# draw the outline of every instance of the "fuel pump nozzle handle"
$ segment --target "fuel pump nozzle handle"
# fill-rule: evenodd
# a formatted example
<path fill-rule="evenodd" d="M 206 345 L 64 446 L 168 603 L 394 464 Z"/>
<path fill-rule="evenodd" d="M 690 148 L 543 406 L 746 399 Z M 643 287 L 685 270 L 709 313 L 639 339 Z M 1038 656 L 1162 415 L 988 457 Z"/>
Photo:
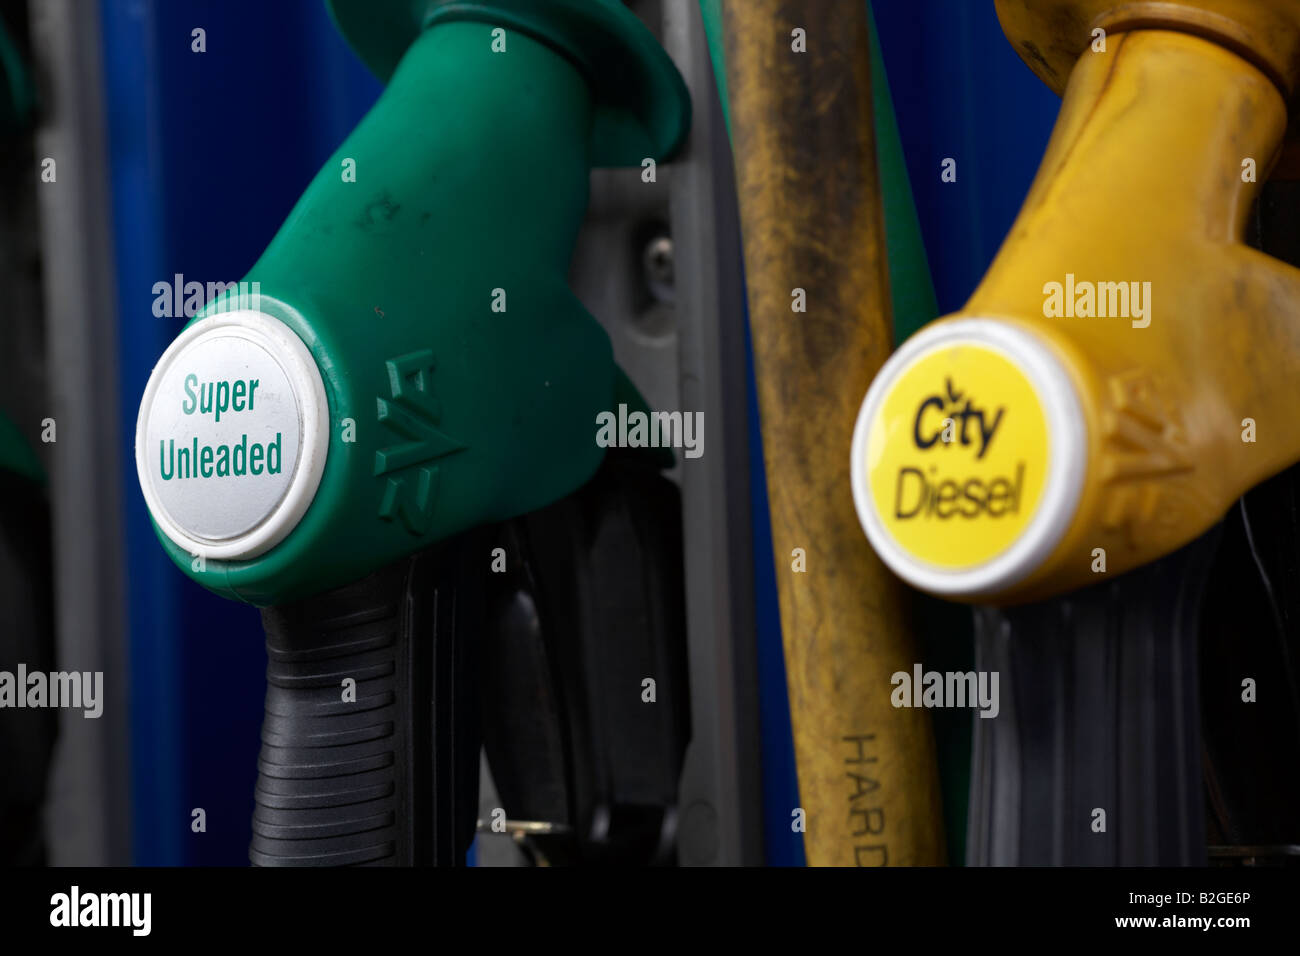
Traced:
<path fill-rule="evenodd" d="M 452 862 L 463 857 L 469 808 L 457 780 L 476 777 L 472 698 L 465 681 L 472 631 L 472 578 L 489 570 L 489 551 L 467 550 L 474 529 L 534 510 L 577 489 L 595 472 L 605 451 L 595 441 L 597 414 L 640 397 L 616 368 L 608 336 L 566 287 L 565 273 L 584 210 L 592 164 L 652 167 L 679 147 L 689 124 L 689 98 L 672 61 L 630 12 L 612 0 L 430 2 L 331 0 L 335 20 L 365 61 L 389 84 L 383 95 L 317 175 L 239 288 L 211 302 L 169 347 L 150 377 L 137 423 L 136 468 L 161 543 L 184 573 L 215 592 L 265 608 L 269 682 L 252 857 L 258 863 Z"/>

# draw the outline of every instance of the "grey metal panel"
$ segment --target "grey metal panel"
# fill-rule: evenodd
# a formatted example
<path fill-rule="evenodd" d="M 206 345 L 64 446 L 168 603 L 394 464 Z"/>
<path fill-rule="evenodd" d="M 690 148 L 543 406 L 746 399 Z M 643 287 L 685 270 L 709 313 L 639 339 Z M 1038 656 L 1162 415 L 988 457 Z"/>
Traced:
<path fill-rule="evenodd" d="M 694 105 L 692 130 L 684 153 L 671 165 L 670 219 L 675 246 L 675 288 L 678 316 L 680 409 L 704 411 L 705 454 L 681 466 L 693 737 L 681 785 L 681 861 L 686 864 L 757 864 L 762 862 L 762 816 L 751 522 L 742 262 L 730 149 L 697 0 L 664 0 L 664 44 L 686 80 Z"/>
<path fill-rule="evenodd" d="M 704 412 L 704 455 L 687 460 L 678 449 L 671 476 L 682 490 L 692 735 L 679 791 L 678 858 L 685 865 L 734 865 L 762 863 L 762 814 L 750 500 L 743 277 L 731 157 L 697 0 L 634 0 L 627 5 L 658 35 L 686 80 L 694 105 L 692 132 L 683 155 L 656 169 L 656 182 L 643 182 L 641 168 L 598 170 L 591 175 L 588 212 L 575 246 L 568 279 L 576 295 L 609 333 L 617 360 L 654 410 Z M 499 852 L 503 837 L 480 834 L 479 865 L 510 865 L 521 861 L 517 851 Z M 672 281 L 656 275 L 646 255 L 658 243 L 671 252 Z M 481 813 L 488 814 L 496 793 L 485 790 Z"/>
<path fill-rule="evenodd" d="M 44 0 L 31 5 L 33 46 L 44 116 L 36 140 L 37 161 L 49 156 L 56 160 L 56 182 L 37 184 L 47 320 L 50 416 L 56 420 L 57 440 L 49 448 L 55 564 L 56 640 L 59 669 L 104 672 L 104 710 L 100 719 L 85 719 L 78 710 L 62 710 L 47 815 L 51 862 L 57 865 L 120 865 L 130 862 L 125 631 L 121 473 L 123 445 L 116 408 L 104 399 L 118 394 L 114 303 L 98 4 L 64 0 Z"/>
<path fill-rule="evenodd" d="M 643 182 L 640 168 L 593 172 L 588 216 L 576 246 L 569 279 L 577 295 L 610 333 L 616 358 L 653 409 L 703 413 L 703 456 L 686 460 L 679 450 L 671 476 L 682 489 L 692 733 L 680 790 L 679 857 L 683 864 L 756 864 L 762 861 L 762 814 L 750 507 L 743 280 L 730 151 L 697 0 L 642 0 L 628 4 L 658 35 L 685 79 L 693 100 L 693 126 L 684 153 L 657 170 L 655 183 Z M 658 239 L 671 239 L 673 279 L 668 285 L 647 274 L 646 251 Z"/>

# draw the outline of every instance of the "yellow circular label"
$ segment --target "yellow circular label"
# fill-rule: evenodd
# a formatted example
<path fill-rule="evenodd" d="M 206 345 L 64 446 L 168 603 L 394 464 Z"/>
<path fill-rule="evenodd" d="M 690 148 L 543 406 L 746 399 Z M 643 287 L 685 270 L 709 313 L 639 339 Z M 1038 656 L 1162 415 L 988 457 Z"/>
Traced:
<path fill-rule="evenodd" d="M 1050 440 L 1046 417 L 1035 388 L 1018 366 L 1002 352 L 981 344 L 948 344 L 920 356 L 898 376 L 874 414 L 867 442 L 867 479 L 879 521 L 901 549 L 919 561 L 947 569 L 965 569 L 985 563 L 1007 550 L 1027 528 L 1043 494 L 1050 457 Z"/>

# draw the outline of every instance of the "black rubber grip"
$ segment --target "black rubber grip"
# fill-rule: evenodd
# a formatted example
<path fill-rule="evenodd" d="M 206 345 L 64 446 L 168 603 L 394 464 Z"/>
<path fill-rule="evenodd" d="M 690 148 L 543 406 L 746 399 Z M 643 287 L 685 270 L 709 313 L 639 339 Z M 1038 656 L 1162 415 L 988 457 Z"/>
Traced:
<path fill-rule="evenodd" d="M 466 555 L 466 538 L 400 561 L 360 581 L 292 604 L 263 610 L 268 655 L 267 690 L 250 856 L 253 865 L 460 865 L 473 837 L 476 816 L 479 742 L 471 631 L 482 621 L 477 592 L 466 556 L 482 571 L 489 554 Z"/>
<path fill-rule="evenodd" d="M 0 671 L 15 672 L 21 662 L 31 672 L 47 672 L 56 669 L 49 510 L 45 494 L 35 483 L 0 468 L 0 621 Z M 6 709 L 0 716 L 0 867 L 45 865 L 47 860 L 42 816 L 58 727 L 58 711 L 53 708 Z"/>
<path fill-rule="evenodd" d="M 994 718 L 976 717 L 967 858 L 970 865 L 1205 865 L 1206 853 L 1197 656 L 1201 598 L 1218 536 L 1217 528 L 1176 553 L 1110 581 L 1056 599 L 1012 608 L 976 608 L 976 668 L 1000 673 L 1000 713 Z"/>

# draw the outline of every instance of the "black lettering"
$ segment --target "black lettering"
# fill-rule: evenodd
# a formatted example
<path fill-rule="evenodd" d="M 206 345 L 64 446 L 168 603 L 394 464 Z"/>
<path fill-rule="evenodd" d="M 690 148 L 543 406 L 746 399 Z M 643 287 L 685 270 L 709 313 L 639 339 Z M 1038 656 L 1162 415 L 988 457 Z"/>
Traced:
<path fill-rule="evenodd" d="M 923 401 L 918 409 L 914 425 L 914 440 L 917 447 L 924 450 L 932 446 L 940 439 L 942 432 L 942 427 L 937 431 L 926 441 L 921 436 L 921 420 L 927 407 L 933 405 L 942 413 L 944 405 L 942 398 L 938 396 L 931 396 Z"/>
<path fill-rule="evenodd" d="M 981 414 L 972 410 L 970 401 L 968 399 L 961 410 L 956 417 L 960 417 L 962 423 L 961 426 L 960 441 L 963 446 L 971 444 L 967 432 L 971 416 Z"/>
<path fill-rule="evenodd" d="M 997 429 L 1005 409 L 999 408 L 996 415 L 993 419 L 992 423 L 986 430 L 984 419 L 984 412 L 979 412 L 981 446 L 976 459 L 982 459 Z"/>
<path fill-rule="evenodd" d="M 883 867 L 888 864 L 887 847 L 883 845 L 854 846 L 855 865 L 860 867 L 875 866 Z M 872 861 L 870 854 L 879 853 L 879 860 Z"/>
<path fill-rule="evenodd" d="M 907 519 L 915 516 L 920 512 L 926 501 L 928 486 L 924 475 L 919 469 L 911 468 L 902 468 L 899 472 L 896 490 L 895 519 Z M 910 474 L 921 480 L 921 494 L 914 508 L 905 514 L 902 508 L 904 477 Z"/>
<path fill-rule="evenodd" d="M 850 802 L 854 801 L 863 796 L 871 793 L 880 788 L 880 783 L 869 777 L 848 771 L 846 775 L 854 781 L 856 789 L 854 793 L 850 795 Z"/>
<path fill-rule="evenodd" d="M 884 832 L 884 810 L 880 808 L 868 808 L 866 809 L 854 809 L 850 811 L 850 817 L 858 816 L 862 817 L 862 829 L 853 831 L 853 836 L 878 835 Z"/>
<path fill-rule="evenodd" d="M 845 763 L 854 763 L 875 762 L 877 758 L 865 756 L 864 743 L 874 740 L 874 734 L 868 734 L 864 735 L 847 735 L 842 738 L 845 741 L 851 741 L 856 743 L 858 755 L 855 759 L 850 760 L 846 758 Z"/>
<path fill-rule="evenodd" d="M 951 480 L 946 480 L 938 486 L 937 492 L 934 500 L 935 504 L 935 515 L 942 520 L 949 518 L 953 515 L 954 511 L 951 507 L 945 510 L 944 506 L 954 504 L 957 498 L 959 489 L 957 483 Z"/>
<path fill-rule="evenodd" d="M 988 513 L 992 517 L 999 517 L 1006 513 L 1006 505 L 1011 496 L 1012 486 L 1005 478 L 997 478 L 990 483 L 987 504 Z"/>

